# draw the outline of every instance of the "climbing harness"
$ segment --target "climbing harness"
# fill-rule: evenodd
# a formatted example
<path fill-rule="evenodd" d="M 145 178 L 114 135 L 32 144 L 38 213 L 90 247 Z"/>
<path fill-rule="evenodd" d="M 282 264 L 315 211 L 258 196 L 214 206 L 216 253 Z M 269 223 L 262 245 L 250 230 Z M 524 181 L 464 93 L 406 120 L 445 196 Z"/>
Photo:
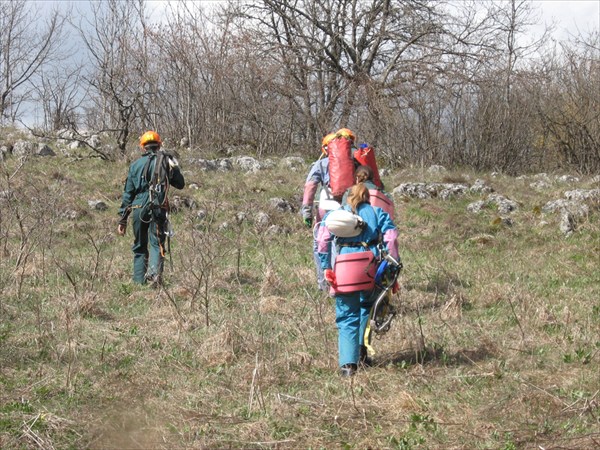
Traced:
<path fill-rule="evenodd" d="M 177 161 L 169 154 L 161 150 L 159 150 L 150 154 L 146 163 L 142 171 L 142 178 L 147 181 L 149 188 L 149 198 L 147 204 L 142 207 L 146 210 L 150 209 L 146 221 L 141 214 L 141 220 L 148 224 L 153 220 L 156 224 L 156 235 L 159 246 L 161 256 L 164 258 L 166 253 L 171 254 L 170 245 L 170 240 L 174 233 L 172 225 L 169 219 L 169 212 L 168 193 L 170 185 L 169 180 L 172 168 L 177 165 Z M 172 258 L 169 257 L 171 268 L 173 267 Z M 151 166 L 154 159 L 154 167 Z M 166 248 L 162 243 L 166 242 Z"/>

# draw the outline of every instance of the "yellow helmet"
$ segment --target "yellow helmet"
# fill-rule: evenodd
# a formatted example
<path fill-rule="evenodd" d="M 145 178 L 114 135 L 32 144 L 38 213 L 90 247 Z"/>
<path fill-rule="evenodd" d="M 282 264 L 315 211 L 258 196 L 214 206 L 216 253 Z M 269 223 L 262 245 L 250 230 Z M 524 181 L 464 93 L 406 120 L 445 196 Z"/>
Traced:
<path fill-rule="evenodd" d="M 154 131 L 146 131 L 140 138 L 140 145 L 143 149 L 147 144 L 153 143 L 162 144 L 161 138 L 160 138 L 159 134 Z"/>
<path fill-rule="evenodd" d="M 353 141 L 355 140 L 355 136 L 353 132 L 349 129 L 345 128 L 341 128 L 341 129 L 337 131 L 336 135 L 339 136 L 349 139 Z"/>
<path fill-rule="evenodd" d="M 327 154 L 326 148 L 329 143 L 334 139 L 336 138 L 336 134 L 334 133 L 329 133 L 323 138 L 322 142 L 322 146 L 321 148 L 323 153 Z"/>

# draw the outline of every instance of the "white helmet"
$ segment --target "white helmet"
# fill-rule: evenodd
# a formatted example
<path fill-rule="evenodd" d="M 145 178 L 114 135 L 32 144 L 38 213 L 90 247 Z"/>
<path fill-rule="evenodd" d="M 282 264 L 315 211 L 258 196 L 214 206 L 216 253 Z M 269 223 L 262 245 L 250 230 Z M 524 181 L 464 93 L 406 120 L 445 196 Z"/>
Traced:
<path fill-rule="evenodd" d="M 361 217 L 345 209 L 339 209 L 329 213 L 325 219 L 325 225 L 333 235 L 340 237 L 354 237 L 359 235 L 367 225 Z"/>

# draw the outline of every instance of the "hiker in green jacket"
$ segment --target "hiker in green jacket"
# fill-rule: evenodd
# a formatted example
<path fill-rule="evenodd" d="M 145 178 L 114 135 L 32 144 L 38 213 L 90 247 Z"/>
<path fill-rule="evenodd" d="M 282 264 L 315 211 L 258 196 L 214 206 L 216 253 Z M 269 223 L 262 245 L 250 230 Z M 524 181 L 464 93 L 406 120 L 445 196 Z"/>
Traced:
<path fill-rule="evenodd" d="M 160 150 L 162 143 L 160 136 L 154 131 L 147 131 L 140 137 L 140 145 L 143 152 L 142 156 L 130 165 L 122 197 L 122 202 L 118 213 L 121 217 L 117 231 L 120 236 L 125 235 L 128 216 L 132 213 L 134 241 L 132 249 L 134 255 L 133 268 L 133 279 L 135 283 L 144 284 L 150 282 L 155 285 L 162 283 L 163 264 L 165 252 L 165 244 L 169 231 L 168 214 L 169 210 L 168 197 L 168 190 L 171 185 L 180 190 L 185 186 L 185 180 L 174 157 Z"/>

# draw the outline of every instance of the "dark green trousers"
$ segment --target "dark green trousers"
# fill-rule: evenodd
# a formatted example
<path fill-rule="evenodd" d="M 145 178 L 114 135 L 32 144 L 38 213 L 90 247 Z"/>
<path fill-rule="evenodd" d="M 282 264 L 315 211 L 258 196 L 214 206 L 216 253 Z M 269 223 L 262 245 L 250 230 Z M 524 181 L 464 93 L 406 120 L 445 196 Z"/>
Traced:
<path fill-rule="evenodd" d="M 132 214 L 134 241 L 132 249 L 134 255 L 133 268 L 133 282 L 141 284 L 145 284 L 148 279 L 161 278 L 163 270 L 164 258 L 160 250 L 164 248 L 166 236 L 164 232 L 164 226 L 166 219 L 165 213 L 161 210 L 153 216 L 146 208 L 135 208 Z"/>

